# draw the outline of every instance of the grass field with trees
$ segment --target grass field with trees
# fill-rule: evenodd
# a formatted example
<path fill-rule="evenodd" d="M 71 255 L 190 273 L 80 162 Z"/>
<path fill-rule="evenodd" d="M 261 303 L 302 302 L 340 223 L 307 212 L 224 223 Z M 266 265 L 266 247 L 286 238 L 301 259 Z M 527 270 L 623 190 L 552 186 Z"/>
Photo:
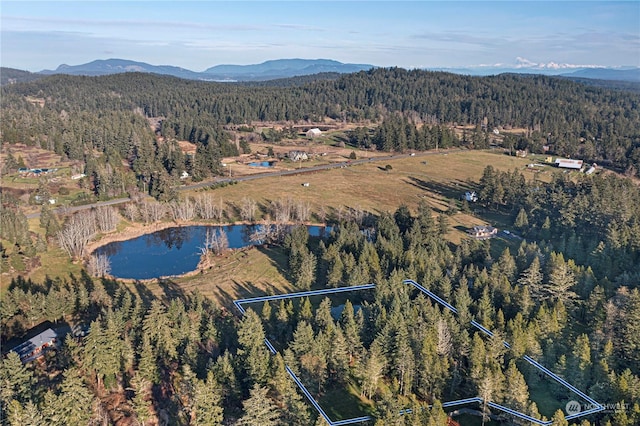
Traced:
<path fill-rule="evenodd" d="M 18 179 L 2 181 L 0 322 L 3 344 L 45 321 L 87 331 L 85 336 L 71 334 L 37 361 L 24 365 L 13 351 L 0 362 L 0 423 L 10 425 L 124 424 L 319 425 L 323 423 L 285 374 L 284 363 L 295 369 L 338 419 L 357 413 L 371 414 L 375 425 L 443 424 L 447 416 L 439 404 L 452 398 L 480 395 L 563 426 L 563 406 L 573 395 L 519 361 L 524 354 L 533 357 L 597 400 L 625 408 L 591 415 L 580 425 L 632 426 L 640 422 L 640 190 L 635 179 L 640 169 L 638 93 L 594 87 L 550 77 L 505 75 L 481 78 L 396 69 L 380 69 L 292 86 L 215 84 L 133 73 L 101 77 L 54 76 L 1 88 L 3 172 Z M 212 262 L 194 275 L 146 282 L 125 282 L 108 277 L 108 263 L 88 255 L 97 244 L 178 224 L 262 223 L 275 230 L 263 247 L 207 254 Z M 326 142 L 360 159 L 382 153 L 414 155 L 355 164 L 321 172 L 215 184 L 199 190 L 178 191 L 184 170 L 193 182 L 224 178 L 223 158 L 240 158 L 259 143 L 272 148 L 266 158 L 308 145 L 293 126 L 318 126 L 341 121 L 350 126 L 332 132 Z M 240 318 L 230 302 L 240 297 L 361 284 L 375 281 L 377 289 L 348 307 L 346 300 L 314 300 L 265 305 Z M 17 152 L 28 153 L 26 146 L 45 151 L 86 176 L 72 182 L 66 171 L 57 181 L 19 177 Z M 81 195 L 88 201 L 130 196 L 132 202 L 66 214 L 38 201 L 52 195 Z M 593 175 L 528 165 L 545 161 L 547 155 L 577 157 L 606 166 Z M 459 322 L 401 282 L 412 278 L 459 308 Z M 466 230 L 481 223 L 510 231 L 484 241 L 467 238 Z M 304 223 L 329 223 L 334 229 L 326 239 L 309 238 Z M 499 336 L 488 340 L 467 326 L 473 318 Z M 276 340 L 284 356 L 272 356 L 263 343 L 265 335 Z M 337 320 L 329 312 L 333 303 L 347 305 Z M 398 417 L 398 408 L 415 407 L 414 415 Z M 463 201 L 465 191 L 476 191 L 478 202 Z M 484 407 L 476 407 L 475 421 L 489 414 Z M 515 150 L 528 151 L 527 159 L 511 155 Z M 186 140 L 196 156 L 182 151 Z M 514 422 L 506 416 L 493 422 Z M 513 344 L 507 351 L 501 338 Z M 35 210 L 40 218 L 26 219 Z"/>

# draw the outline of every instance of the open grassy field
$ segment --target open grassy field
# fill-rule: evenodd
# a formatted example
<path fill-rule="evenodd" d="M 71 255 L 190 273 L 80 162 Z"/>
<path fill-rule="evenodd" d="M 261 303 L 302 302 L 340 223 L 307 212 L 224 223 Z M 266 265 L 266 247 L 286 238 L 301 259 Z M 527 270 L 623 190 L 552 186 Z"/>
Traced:
<path fill-rule="evenodd" d="M 291 292 L 295 290 L 284 274 L 287 260 L 282 250 L 278 248 L 254 248 L 231 252 L 215 258 L 210 269 L 194 275 L 160 280 L 150 280 L 143 283 L 137 282 L 129 282 L 128 286 L 143 299 L 150 299 L 156 297 L 167 300 L 183 295 L 187 295 L 197 290 L 205 296 L 214 300 L 220 305 L 235 311 L 232 303 L 235 299 L 253 297 L 259 295 Z"/>
<path fill-rule="evenodd" d="M 343 206 L 354 207 L 358 206 L 371 212 L 393 211 L 402 203 L 414 208 L 420 197 L 427 198 L 436 209 L 443 210 L 447 207 L 444 199 L 453 198 L 458 199 L 479 180 L 485 167 L 490 164 L 499 170 L 525 169 L 530 160 L 482 151 L 463 151 L 449 154 L 445 153 L 428 156 L 419 156 L 387 161 L 383 164 L 376 162 L 356 165 L 349 167 L 314 173 L 305 173 L 303 168 L 300 175 L 267 178 L 248 182 L 241 182 L 234 186 L 216 189 L 215 193 L 228 202 L 239 202 L 245 195 L 261 202 L 290 197 L 297 200 L 308 201 L 314 207 L 326 206 L 336 208 Z M 393 168 L 388 171 L 382 170 L 387 163 Z M 309 182 L 309 187 L 302 187 L 303 182 Z"/>
<path fill-rule="evenodd" d="M 458 201 L 465 191 L 473 189 L 488 164 L 499 170 L 524 170 L 525 176 L 533 180 L 533 174 L 525 170 L 531 159 L 516 158 L 497 153 L 480 151 L 463 151 L 452 153 L 441 153 L 436 155 L 399 158 L 382 163 L 374 162 L 314 173 L 303 173 L 299 175 L 265 178 L 216 189 L 213 193 L 226 203 L 238 206 L 244 197 L 252 198 L 265 210 L 271 201 L 290 198 L 296 201 L 309 203 L 312 211 L 317 212 L 324 209 L 327 214 L 338 215 L 350 208 L 363 210 L 378 214 L 385 211 L 393 213 L 402 203 L 414 211 L 420 199 L 425 199 L 438 212 L 447 211 L 451 199 Z M 484 222 L 470 215 L 459 213 L 450 218 L 451 241 L 458 242 L 463 235 L 461 229 Z M 549 180 L 551 171 L 547 170 L 536 174 L 540 180 Z M 383 170 L 388 163 L 392 170 Z"/>
<path fill-rule="evenodd" d="M 474 188 L 487 164 L 499 170 L 521 169 L 529 179 L 534 176 L 526 172 L 526 165 L 533 160 L 507 156 L 497 152 L 483 151 L 462 151 L 453 153 L 442 152 L 432 155 L 399 158 L 383 162 L 373 162 L 319 172 L 291 176 L 273 177 L 244 182 L 210 191 L 229 206 L 239 206 L 243 197 L 249 197 L 258 202 L 264 212 L 271 201 L 288 198 L 309 204 L 313 212 L 324 211 L 328 217 L 337 217 L 351 209 L 357 209 L 374 213 L 393 212 L 403 203 L 414 212 L 421 198 L 425 200 L 438 212 L 446 211 L 452 199 L 458 201 L 465 191 Z M 283 253 L 275 249 L 252 249 L 241 252 L 230 253 L 217 259 L 213 268 L 196 276 L 176 278 L 171 285 L 144 284 L 153 294 L 165 296 L 170 289 L 188 292 L 196 288 L 224 305 L 234 298 L 287 291 L 291 288 L 283 272 L 286 262 Z M 80 265 L 71 264 L 61 250 L 51 249 L 40 255 L 43 266 L 32 272 L 29 277 L 35 279 L 78 272 Z M 456 244 L 465 236 L 465 230 L 473 225 L 489 223 L 502 227 L 508 225 L 508 218 L 458 213 L 448 217 L 450 228 L 449 239 Z M 540 180 L 549 180 L 551 169 L 536 174 Z M 36 221 L 31 222 L 32 231 L 41 232 Z M 391 170 L 383 170 L 388 163 Z M 309 186 L 301 186 L 308 181 Z"/>

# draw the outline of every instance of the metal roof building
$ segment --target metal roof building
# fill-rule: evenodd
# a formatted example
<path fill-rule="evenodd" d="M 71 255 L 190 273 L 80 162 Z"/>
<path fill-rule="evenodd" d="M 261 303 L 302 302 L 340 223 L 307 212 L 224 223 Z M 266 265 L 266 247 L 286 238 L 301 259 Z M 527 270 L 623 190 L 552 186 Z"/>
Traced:
<path fill-rule="evenodd" d="M 563 159 L 559 158 L 555 160 L 555 164 L 560 168 L 565 168 L 579 170 L 582 168 L 583 164 L 583 160 Z"/>
<path fill-rule="evenodd" d="M 35 336 L 12 348 L 11 351 L 16 352 L 19 356 L 22 362 L 26 363 L 38 358 L 43 355 L 43 350 L 51 346 L 57 345 L 58 335 L 53 329 L 48 328 Z"/>

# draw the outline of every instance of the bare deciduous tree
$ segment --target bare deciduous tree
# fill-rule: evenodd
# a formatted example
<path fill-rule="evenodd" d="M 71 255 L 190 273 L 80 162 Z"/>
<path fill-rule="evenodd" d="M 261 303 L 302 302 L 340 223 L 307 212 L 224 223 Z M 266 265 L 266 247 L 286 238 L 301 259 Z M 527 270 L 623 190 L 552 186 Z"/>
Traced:
<path fill-rule="evenodd" d="M 151 219 L 150 220 L 149 203 L 147 202 L 143 201 L 138 204 L 138 211 L 141 221 L 145 223 L 146 224 L 150 223 Z"/>
<path fill-rule="evenodd" d="M 250 240 L 255 243 L 262 244 L 275 244 L 283 242 L 287 231 L 287 225 L 283 223 L 272 222 L 270 219 L 264 219 L 260 224 L 256 225 L 253 232 L 250 237 Z"/>
<path fill-rule="evenodd" d="M 117 226 L 120 221 L 120 218 L 115 208 L 111 206 L 99 206 L 95 211 L 95 215 L 96 221 L 98 228 L 101 232 L 109 232 L 115 230 Z"/>
<path fill-rule="evenodd" d="M 216 202 L 216 198 L 212 194 L 203 194 L 198 196 L 195 200 L 196 211 L 199 217 L 206 220 L 214 220 L 221 221 L 224 217 L 224 210 L 223 201 L 219 198 Z"/>
<path fill-rule="evenodd" d="M 175 201 L 170 204 L 170 209 L 172 216 L 174 220 L 191 221 L 195 216 L 196 212 L 195 203 L 189 198 L 179 201 Z"/>
<path fill-rule="evenodd" d="M 126 204 L 123 210 L 123 214 L 126 219 L 132 222 L 136 220 L 138 217 L 138 213 L 139 215 L 138 209 L 135 204 L 132 202 Z"/>
<path fill-rule="evenodd" d="M 437 323 L 437 335 L 438 339 L 437 346 L 437 353 L 442 356 L 449 356 L 453 350 L 453 346 L 451 334 L 449 327 L 447 323 L 444 319 L 440 319 Z"/>
<path fill-rule="evenodd" d="M 201 266 L 207 268 L 211 263 L 211 254 L 220 255 L 226 250 L 228 249 L 229 244 L 226 232 L 221 228 L 208 228 L 206 234 L 205 241 L 203 247 L 200 247 L 201 259 Z"/>
<path fill-rule="evenodd" d="M 255 221 L 255 215 L 257 207 L 257 203 L 252 199 L 248 197 L 245 197 L 241 200 L 240 211 L 241 220 L 251 222 Z"/>
<path fill-rule="evenodd" d="M 303 222 L 307 222 L 309 219 L 311 210 L 310 205 L 308 202 L 303 202 L 301 201 L 296 204 L 295 209 L 296 217 L 297 221 L 303 223 Z"/>
<path fill-rule="evenodd" d="M 167 210 L 166 205 L 160 202 L 151 202 L 150 205 L 150 209 L 151 217 L 152 221 L 157 222 L 161 221 L 166 216 Z"/>
<path fill-rule="evenodd" d="M 94 254 L 89 257 L 87 264 L 87 269 L 90 274 L 97 277 L 102 277 L 108 274 L 111 270 L 111 266 L 109 258 L 106 254 L 102 254 L 96 255 Z"/>
<path fill-rule="evenodd" d="M 261 223 L 255 226 L 253 231 L 250 237 L 250 241 L 254 243 L 261 244 L 266 244 L 268 241 L 270 232 L 272 225 L 271 221 L 265 218 Z"/>
<path fill-rule="evenodd" d="M 358 225 L 362 225 L 363 220 L 365 215 L 365 213 L 359 205 L 355 206 L 357 207 L 349 208 L 349 220 L 356 222 Z"/>
<path fill-rule="evenodd" d="M 319 210 L 317 211 L 316 215 L 318 219 L 321 223 L 325 223 L 327 219 L 328 215 L 328 212 L 326 207 L 324 206 L 320 206 Z"/>
<path fill-rule="evenodd" d="M 293 205 L 293 201 L 290 197 L 286 199 L 281 199 L 271 202 L 271 215 L 274 221 L 281 224 L 290 222 L 292 217 Z"/>
<path fill-rule="evenodd" d="M 156 201 L 144 201 L 140 204 L 139 209 L 142 220 L 146 223 L 150 223 L 157 222 L 163 219 L 166 213 L 166 205 Z"/>
<path fill-rule="evenodd" d="M 222 254 L 229 246 L 228 238 L 226 232 L 221 228 L 214 229 L 207 229 L 206 241 L 205 243 L 209 250 L 218 255 Z"/>
<path fill-rule="evenodd" d="M 96 232 L 96 226 L 95 215 L 93 211 L 83 211 L 70 216 L 62 229 L 56 234 L 58 243 L 63 250 L 71 257 L 75 259 L 79 259 L 83 256 L 86 245 Z"/>

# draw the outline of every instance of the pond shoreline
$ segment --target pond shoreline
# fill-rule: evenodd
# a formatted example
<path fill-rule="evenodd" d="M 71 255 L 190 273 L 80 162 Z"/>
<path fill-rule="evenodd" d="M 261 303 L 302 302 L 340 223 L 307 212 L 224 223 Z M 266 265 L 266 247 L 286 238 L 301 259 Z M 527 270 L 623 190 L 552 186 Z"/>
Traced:
<path fill-rule="evenodd" d="M 202 226 L 209 227 L 253 226 L 262 224 L 258 222 L 240 221 L 231 223 L 227 222 L 221 223 L 216 223 L 197 221 L 164 221 L 150 224 L 134 223 L 129 223 L 126 227 L 119 231 L 114 231 L 104 234 L 99 234 L 97 239 L 89 242 L 86 247 L 86 258 L 90 256 L 97 250 L 109 244 L 116 242 L 124 242 L 165 230 L 173 228 L 194 227 Z M 140 282 L 154 282 L 168 279 L 194 276 L 203 273 L 212 266 L 205 260 L 203 255 L 201 255 L 195 269 L 179 274 L 140 279 L 119 277 L 110 274 L 106 275 L 109 278 L 131 283 Z M 314 227 L 325 228 L 331 225 L 323 224 L 301 223 L 290 223 L 286 225 L 292 226 L 299 225 L 307 227 Z M 243 247 L 237 248 L 227 248 L 227 253 L 255 248 L 255 244 Z"/>

